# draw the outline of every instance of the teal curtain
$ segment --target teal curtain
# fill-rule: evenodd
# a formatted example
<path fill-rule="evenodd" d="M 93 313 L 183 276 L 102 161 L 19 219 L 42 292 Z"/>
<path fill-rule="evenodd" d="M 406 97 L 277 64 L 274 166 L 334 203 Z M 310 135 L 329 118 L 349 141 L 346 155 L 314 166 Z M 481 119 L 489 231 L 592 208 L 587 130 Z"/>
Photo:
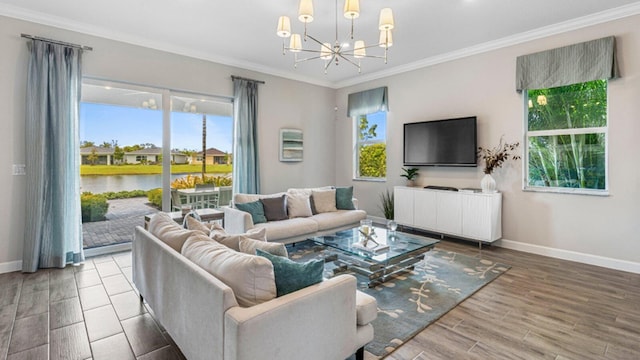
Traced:
<path fill-rule="evenodd" d="M 81 49 L 32 39 L 28 44 L 30 55 L 28 70 L 26 106 L 26 209 L 25 234 L 23 256 L 23 272 L 35 272 L 38 268 L 63 267 L 70 263 L 77 264 L 84 260 L 81 224 L 79 155 L 79 142 L 78 119 L 81 83 Z"/>
<path fill-rule="evenodd" d="M 350 94 L 349 93 L 348 98 L 347 117 L 352 117 L 370 114 L 382 111 L 388 111 L 388 91 L 387 87 L 377 88 Z"/>
<path fill-rule="evenodd" d="M 234 146 L 233 177 L 233 193 L 243 193 L 256 194 L 260 193 L 259 178 L 259 168 L 257 134 L 258 83 L 254 81 L 238 78 L 234 78 L 234 112 L 235 126 L 234 135 L 235 139 Z"/>

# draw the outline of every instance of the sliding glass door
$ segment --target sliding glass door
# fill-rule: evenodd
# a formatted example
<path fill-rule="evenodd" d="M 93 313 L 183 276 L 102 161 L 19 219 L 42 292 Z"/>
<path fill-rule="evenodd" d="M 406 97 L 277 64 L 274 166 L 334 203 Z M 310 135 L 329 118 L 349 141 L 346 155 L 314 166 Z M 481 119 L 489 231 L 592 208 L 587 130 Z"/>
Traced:
<path fill-rule="evenodd" d="M 81 189 L 83 233 L 85 249 L 130 243 L 136 225 L 143 225 L 146 216 L 159 211 L 180 210 L 181 205 L 175 191 L 179 189 L 195 188 L 195 184 L 210 184 L 218 188 L 231 184 L 232 154 L 232 105 L 230 99 L 194 94 L 187 94 L 152 88 L 112 82 L 85 80 L 83 84 L 80 115 Z M 217 194 L 206 202 L 202 201 L 196 207 L 213 207 L 221 205 Z"/>

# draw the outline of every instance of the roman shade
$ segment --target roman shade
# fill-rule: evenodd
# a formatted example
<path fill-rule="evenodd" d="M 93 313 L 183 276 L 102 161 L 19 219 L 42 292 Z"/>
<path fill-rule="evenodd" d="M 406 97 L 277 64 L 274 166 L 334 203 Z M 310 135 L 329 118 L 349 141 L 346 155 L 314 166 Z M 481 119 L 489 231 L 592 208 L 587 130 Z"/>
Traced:
<path fill-rule="evenodd" d="M 615 36 L 603 38 L 558 48 L 527 55 L 519 56 L 517 60 L 516 77 L 516 91 L 521 92 L 527 89 L 539 89 L 563 86 L 601 79 L 614 79 L 619 77 L 619 73 L 615 48 Z"/>
<path fill-rule="evenodd" d="M 347 116 L 351 117 L 370 114 L 380 111 L 388 111 L 388 91 L 386 86 L 350 94 L 348 96 L 348 103 Z"/>

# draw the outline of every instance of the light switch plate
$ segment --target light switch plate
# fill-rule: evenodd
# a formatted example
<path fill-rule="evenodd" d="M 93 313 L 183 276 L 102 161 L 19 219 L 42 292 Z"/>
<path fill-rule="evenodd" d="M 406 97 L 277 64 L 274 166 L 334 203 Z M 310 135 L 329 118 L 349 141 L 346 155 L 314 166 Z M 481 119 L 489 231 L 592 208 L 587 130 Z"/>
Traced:
<path fill-rule="evenodd" d="M 26 165 L 24 164 L 13 164 L 12 174 L 15 175 L 26 175 Z"/>

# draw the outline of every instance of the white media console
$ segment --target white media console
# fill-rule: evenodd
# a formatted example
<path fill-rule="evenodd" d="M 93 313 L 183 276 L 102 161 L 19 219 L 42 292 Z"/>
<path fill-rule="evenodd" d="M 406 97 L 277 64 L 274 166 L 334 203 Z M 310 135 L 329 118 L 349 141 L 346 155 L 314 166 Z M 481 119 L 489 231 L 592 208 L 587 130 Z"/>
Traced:
<path fill-rule="evenodd" d="M 502 237 L 501 218 L 502 193 L 483 193 L 427 189 L 414 187 L 395 186 L 394 191 L 394 218 L 398 224 L 410 227 L 477 241 L 481 244 L 496 241 Z"/>

